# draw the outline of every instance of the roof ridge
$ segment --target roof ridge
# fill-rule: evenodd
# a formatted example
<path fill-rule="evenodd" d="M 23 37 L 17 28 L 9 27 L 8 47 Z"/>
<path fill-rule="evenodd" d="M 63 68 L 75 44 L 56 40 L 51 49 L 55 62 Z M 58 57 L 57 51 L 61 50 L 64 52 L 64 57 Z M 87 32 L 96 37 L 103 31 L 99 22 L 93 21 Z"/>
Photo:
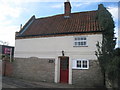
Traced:
<path fill-rule="evenodd" d="M 36 20 L 42 19 L 55 17 L 58 16 L 64 16 L 64 14 L 56 14 L 58 15 L 53 15 L 45 17 L 36 18 Z M 70 13 L 72 14 L 85 13 L 99 11 L 97 10 L 91 10 L 93 11 L 88 11 L 78 12 Z"/>

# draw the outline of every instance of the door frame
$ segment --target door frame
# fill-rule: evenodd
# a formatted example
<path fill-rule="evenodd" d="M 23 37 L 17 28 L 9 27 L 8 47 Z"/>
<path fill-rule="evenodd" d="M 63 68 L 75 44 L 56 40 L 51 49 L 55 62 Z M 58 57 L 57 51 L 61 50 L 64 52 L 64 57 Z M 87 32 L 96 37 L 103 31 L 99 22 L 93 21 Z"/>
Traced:
<path fill-rule="evenodd" d="M 60 81 L 60 58 L 57 58 L 61 56 L 56 56 L 58 57 L 55 57 L 55 76 L 54 81 L 55 83 L 59 83 Z M 68 80 L 68 84 L 72 84 L 72 59 L 70 58 L 72 57 L 66 56 L 69 57 L 69 73 Z"/>

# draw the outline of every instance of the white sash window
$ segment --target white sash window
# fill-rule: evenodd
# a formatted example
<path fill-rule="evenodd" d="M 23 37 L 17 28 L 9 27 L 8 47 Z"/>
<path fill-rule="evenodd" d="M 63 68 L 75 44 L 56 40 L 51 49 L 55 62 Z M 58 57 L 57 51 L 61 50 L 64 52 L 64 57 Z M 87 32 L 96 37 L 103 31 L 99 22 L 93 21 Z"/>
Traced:
<path fill-rule="evenodd" d="M 75 69 L 89 69 L 89 60 L 83 59 L 78 59 L 76 60 L 72 60 L 72 68 Z"/>
<path fill-rule="evenodd" d="M 87 46 L 87 37 L 83 36 L 78 36 L 74 38 L 74 46 Z"/>

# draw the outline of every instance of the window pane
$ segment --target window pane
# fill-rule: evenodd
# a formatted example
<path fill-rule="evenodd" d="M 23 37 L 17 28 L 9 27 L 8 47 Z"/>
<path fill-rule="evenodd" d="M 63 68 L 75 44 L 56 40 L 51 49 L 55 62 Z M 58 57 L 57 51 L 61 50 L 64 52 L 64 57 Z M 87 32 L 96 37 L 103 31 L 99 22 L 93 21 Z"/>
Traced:
<path fill-rule="evenodd" d="M 83 68 L 87 68 L 87 61 L 83 61 Z"/>
<path fill-rule="evenodd" d="M 77 40 L 77 38 L 74 39 Z"/>
<path fill-rule="evenodd" d="M 80 39 L 83 40 L 83 38 Z"/>
<path fill-rule="evenodd" d="M 86 40 L 86 37 L 84 37 L 84 40 Z"/>
<path fill-rule="evenodd" d="M 81 45 L 83 45 L 83 42 L 81 42 Z"/>
<path fill-rule="evenodd" d="M 86 45 L 86 42 L 83 42 L 83 45 Z"/>
<path fill-rule="evenodd" d="M 79 45 L 81 45 L 79 41 L 78 44 Z"/>
<path fill-rule="evenodd" d="M 81 68 L 81 61 L 77 61 L 77 67 Z"/>
<path fill-rule="evenodd" d="M 77 44 L 79 43 L 75 42 L 75 46 L 77 46 Z"/>

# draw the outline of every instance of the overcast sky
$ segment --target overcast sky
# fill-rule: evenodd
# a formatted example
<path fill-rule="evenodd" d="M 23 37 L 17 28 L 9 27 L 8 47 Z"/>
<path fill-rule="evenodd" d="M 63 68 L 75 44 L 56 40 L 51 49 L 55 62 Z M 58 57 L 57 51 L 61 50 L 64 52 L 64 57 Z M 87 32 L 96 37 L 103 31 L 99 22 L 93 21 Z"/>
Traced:
<path fill-rule="evenodd" d="M 24 25 L 31 17 L 31 16 L 35 15 L 36 18 L 45 17 L 54 15 L 59 14 L 63 14 L 64 12 L 64 1 L 66 0 L 62 0 L 58 2 L 57 1 L 59 0 L 43 0 L 45 1 L 37 0 L 0 0 L 0 13 L 1 11 L 0 18 L 0 41 L 8 42 L 10 46 L 15 46 L 15 32 L 20 30 L 20 24 Z M 102 3 L 111 13 L 115 22 L 116 29 L 115 27 L 116 38 L 117 36 L 118 38 L 118 0 L 108 0 L 112 2 L 104 2 L 107 0 L 94 0 L 94 2 L 89 0 L 85 2 L 84 1 L 86 0 L 71 0 L 72 12 L 79 12 L 86 11 L 97 10 L 98 8 L 98 4 Z M 120 34 L 119 37 L 120 39 Z"/>

